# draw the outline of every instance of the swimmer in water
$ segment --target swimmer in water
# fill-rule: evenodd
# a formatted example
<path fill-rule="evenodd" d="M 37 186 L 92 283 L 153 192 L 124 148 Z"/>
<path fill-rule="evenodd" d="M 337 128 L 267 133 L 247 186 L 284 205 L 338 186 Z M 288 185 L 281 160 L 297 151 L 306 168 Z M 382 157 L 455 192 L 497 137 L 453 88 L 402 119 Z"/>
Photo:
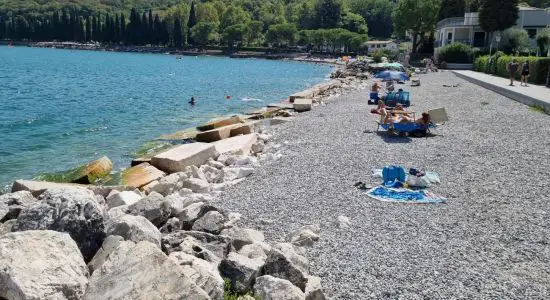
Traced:
<path fill-rule="evenodd" d="M 190 101 L 188 103 L 192 105 L 195 105 L 195 98 L 193 97 L 191 97 Z"/>

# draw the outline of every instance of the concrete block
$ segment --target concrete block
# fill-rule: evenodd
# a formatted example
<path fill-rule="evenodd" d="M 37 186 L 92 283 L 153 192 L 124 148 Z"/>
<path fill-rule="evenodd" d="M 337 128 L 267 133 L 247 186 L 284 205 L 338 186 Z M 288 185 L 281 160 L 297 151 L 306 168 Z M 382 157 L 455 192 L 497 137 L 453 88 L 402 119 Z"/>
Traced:
<path fill-rule="evenodd" d="M 315 90 L 313 89 L 308 89 L 291 95 L 290 96 L 289 98 L 290 102 L 294 102 L 296 99 L 300 99 L 313 98 L 315 95 Z"/>
<path fill-rule="evenodd" d="M 257 140 L 257 134 L 253 133 L 255 134 L 250 134 L 228 138 L 228 139 L 218 141 L 213 143 L 215 147 L 217 152 L 221 154 L 228 153 L 239 155 L 249 155 L 252 146 Z"/>
<path fill-rule="evenodd" d="M 273 107 L 278 108 L 291 109 L 293 108 L 293 104 L 288 102 L 283 102 L 279 103 L 271 103 L 266 106 L 269 108 Z"/>
<path fill-rule="evenodd" d="M 241 118 L 237 116 L 234 116 L 228 119 L 216 120 L 197 127 L 198 130 L 203 131 L 207 131 L 226 126 L 241 123 L 243 122 Z"/>
<path fill-rule="evenodd" d="M 143 163 L 125 170 L 121 174 L 121 179 L 123 185 L 131 186 L 137 188 L 139 188 L 151 182 L 159 179 L 165 176 L 166 174 L 148 163 Z"/>
<path fill-rule="evenodd" d="M 196 143 L 187 144 L 176 147 L 155 156 L 151 160 L 151 164 L 159 169 L 168 173 L 174 173 L 184 171 L 186 167 L 195 165 L 196 167 L 206 163 L 210 157 L 214 158 L 218 155 L 214 146 L 211 144 L 197 142 Z"/>
<path fill-rule="evenodd" d="M 79 188 L 86 189 L 87 187 L 86 185 L 65 183 L 57 183 L 41 181 L 17 180 L 13 183 L 11 192 L 28 191 L 32 193 L 34 197 L 37 197 L 41 194 L 48 189 L 57 188 Z"/>
<path fill-rule="evenodd" d="M 302 112 L 311 110 L 312 104 L 312 99 L 296 99 L 294 102 L 294 109 L 298 112 Z"/>

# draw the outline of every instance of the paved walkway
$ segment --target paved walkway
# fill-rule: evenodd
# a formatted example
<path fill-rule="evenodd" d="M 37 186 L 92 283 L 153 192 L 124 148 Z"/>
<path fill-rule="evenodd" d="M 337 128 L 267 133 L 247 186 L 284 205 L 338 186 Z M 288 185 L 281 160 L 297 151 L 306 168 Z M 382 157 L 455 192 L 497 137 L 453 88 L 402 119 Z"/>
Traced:
<path fill-rule="evenodd" d="M 544 86 L 531 84 L 527 87 L 519 86 L 520 82 L 515 83 L 515 86 L 509 86 L 509 79 L 478 72 L 465 70 L 465 71 L 458 70 L 453 71 L 457 76 L 496 92 L 517 101 L 531 106 L 536 105 L 544 107 L 547 113 L 550 113 L 550 89 Z"/>

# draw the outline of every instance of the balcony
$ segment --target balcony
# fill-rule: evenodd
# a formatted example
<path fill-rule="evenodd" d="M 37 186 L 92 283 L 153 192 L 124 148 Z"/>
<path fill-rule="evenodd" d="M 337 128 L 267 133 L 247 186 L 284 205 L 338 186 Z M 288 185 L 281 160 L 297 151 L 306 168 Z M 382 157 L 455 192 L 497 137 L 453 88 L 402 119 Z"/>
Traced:
<path fill-rule="evenodd" d="M 453 18 L 447 18 L 442 20 L 437 23 L 437 29 L 440 29 L 446 27 L 450 27 L 458 25 L 465 25 L 465 18 L 463 17 L 457 17 Z"/>

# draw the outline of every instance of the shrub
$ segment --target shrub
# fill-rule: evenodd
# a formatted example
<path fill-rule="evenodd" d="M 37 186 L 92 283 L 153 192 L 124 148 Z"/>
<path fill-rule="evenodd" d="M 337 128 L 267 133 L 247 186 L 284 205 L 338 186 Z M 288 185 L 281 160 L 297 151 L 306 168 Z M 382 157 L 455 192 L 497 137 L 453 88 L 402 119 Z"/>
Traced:
<path fill-rule="evenodd" d="M 516 57 L 504 55 L 498 53 L 491 57 L 487 56 L 482 56 L 477 58 L 474 63 L 474 70 L 504 77 L 508 77 L 507 65 L 514 57 L 518 63 L 521 64 L 526 61 L 529 63 L 530 69 L 530 73 L 529 82 L 536 84 L 545 84 L 547 79 L 550 62 L 550 58 L 532 57 L 534 56 L 524 57 Z M 520 76 L 520 72 L 516 76 L 519 81 Z"/>
<path fill-rule="evenodd" d="M 382 51 L 378 50 L 377 50 L 373 52 L 372 56 L 375 63 L 379 63 L 382 62 L 382 57 L 384 57 L 384 53 Z"/>
<path fill-rule="evenodd" d="M 501 48 L 502 48 L 504 52 L 508 53 L 512 53 L 529 51 L 529 37 L 527 31 L 522 29 L 516 28 L 509 28 L 503 32 Z"/>
<path fill-rule="evenodd" d="M 472 56 L 473 52 L 472 48 L 468 45 L 461 43 L 456 42 L 444 46 L 439 49 L 438 54 L 438 61 L 440 62 L 444 61 L 448 63 L 470 63 L 472 60 Z"/>

